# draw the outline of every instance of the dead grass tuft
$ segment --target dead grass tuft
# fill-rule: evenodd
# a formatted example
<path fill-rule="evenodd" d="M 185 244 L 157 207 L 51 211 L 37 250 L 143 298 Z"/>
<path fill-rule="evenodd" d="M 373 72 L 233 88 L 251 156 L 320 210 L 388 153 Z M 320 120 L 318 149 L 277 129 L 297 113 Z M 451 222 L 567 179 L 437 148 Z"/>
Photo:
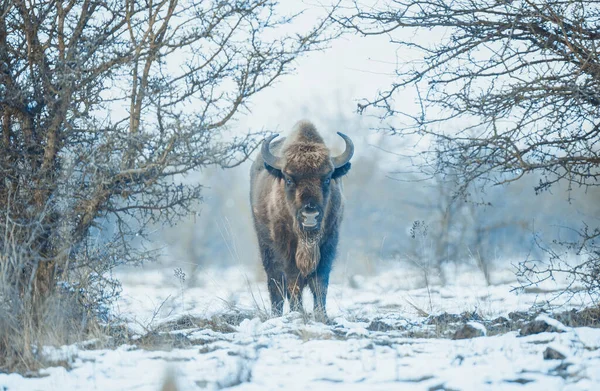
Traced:
<path fill-rule="evenodd" d="M 39 369 L 51 365 L 59 365 L 69 368 L 68 361 L 55 360 L 45 357 L 42 353 L 44 346 L 58 346 L 67 345 L 99 336 L 100 330 L 94 317 L 81 306 L 77 298 L 72 295 L 56 292 L 42 301 L 35 303 L 10 294 L 6 295 L 8 290 L 4 286 L 3 293 L 0 297 L 0 360 L 0 371 L 17 372 L 33 377 Z"/>

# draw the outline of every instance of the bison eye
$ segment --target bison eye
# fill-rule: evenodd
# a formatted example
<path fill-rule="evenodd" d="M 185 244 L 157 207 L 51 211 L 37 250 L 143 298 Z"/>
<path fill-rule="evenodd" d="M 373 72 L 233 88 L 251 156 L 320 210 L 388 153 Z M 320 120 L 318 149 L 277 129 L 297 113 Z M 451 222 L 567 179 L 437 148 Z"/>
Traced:
<path fill-rule="evenodd" d="M 324 181 L 325 186 L 326 185 L 329 185 L 331 180 L 330 178 L 326 178 Z"/>
<path fill-rule="evenodd" d="M 286 178 L 286 184 L 287 186 L 291 186 L 293 185 L 293 181 L 289 178 Z"/>

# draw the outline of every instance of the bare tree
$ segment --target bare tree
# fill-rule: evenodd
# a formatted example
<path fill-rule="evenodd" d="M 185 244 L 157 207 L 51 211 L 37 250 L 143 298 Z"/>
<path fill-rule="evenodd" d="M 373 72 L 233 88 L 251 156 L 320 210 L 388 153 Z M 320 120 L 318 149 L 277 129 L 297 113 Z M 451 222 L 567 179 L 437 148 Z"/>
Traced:
<path fill-rule="evenodd" d="M 600 182 L 600 55 L 597 44 L 600 33 L 600 6 L 596 1 L 576 0 L 523 0 L 515 1 L 479 0 L 427 0 L 390 0 L 370 8 L 353 1 L 345 16 L 336 19 L 342 27 L 363 35 L 387 35 L 398 53 L 412 53 L 418 60 L 405 62 L 399 57 L 394 82 L 374 98 L 360 102 L 359 111 L 372 110 L 389 122 L 384 126 L 395 135 L 424 137 L 432 146 L 423 156 L 432 174 L 460 173 L 463 194 L 473 182 L 486 185 L 512 182 L 530 173 L 536 173 L 541 179 L 534 190 L 543 191 L 559 181 L 596 191 Z M 598 287 L 598 244 L 600 229 L 582 230 L 577 252 L 590 255 L 588 263 L 582 267 L 594 282 L 587 285 Z M 397 103 L 407 96 L 410 90 L 416 98 L 413 105 Z"/>
<path fill-rule="evenodd" d="M 327 16 L 306 31 L 293 31 L 295 15 L 280 14 L 276 0 L 202 1 L 156 0 L 147 2 L 102 0 L 0 0 L 0 198 L 0 262 L 3 287 L 12 286 L 20 297 L 37 301 L 52 292 L 60 281 L 63 286 L 100 281 L 111 267 L 122 262 L 138 262 L 153 256 L 142 246 L 150 223 L 172 223 L 187 213 L 201 195 L 201 184 L 184 182 L 180 177 L 189 171 L 209 165 L 234 166 L 244 160 L 257 144 L 256 134 L 234 137 L 225 133 L 235 114 L 244 108 L 250 98 L 293 69 L 293 61 L 301 54 L 322 48 L 329 38 Z"/>

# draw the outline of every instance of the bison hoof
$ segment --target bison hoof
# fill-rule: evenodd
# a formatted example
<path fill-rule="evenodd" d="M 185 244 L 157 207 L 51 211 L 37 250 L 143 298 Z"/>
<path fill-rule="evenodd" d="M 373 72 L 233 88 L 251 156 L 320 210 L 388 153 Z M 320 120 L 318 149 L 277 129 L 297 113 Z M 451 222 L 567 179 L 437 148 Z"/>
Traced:
<path fill-rule="evenodd" d="M 322 313 L 318 312 L 314 314 L 314 318 L 316 322 L 320 322 L 327 325 L 334 325 L 335 323 L 333 320 L 328 317 L 326 313 Z"/>

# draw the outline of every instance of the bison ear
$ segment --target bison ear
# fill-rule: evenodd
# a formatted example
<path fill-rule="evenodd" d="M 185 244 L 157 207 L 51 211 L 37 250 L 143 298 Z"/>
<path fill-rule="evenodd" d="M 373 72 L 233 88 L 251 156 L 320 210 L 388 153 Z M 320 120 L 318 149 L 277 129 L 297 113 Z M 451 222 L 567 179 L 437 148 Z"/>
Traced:
<path fill-rule="evenodd" d="M 351 163 L 349 162 L 340 167 L 335 169 L 333 174 L 332 175 L 332 179 L 336 179 L 343 176 L 347 174 L 351 167 Z"/>
<path fill-rule="evenodd" d="M 271 166 L 266 163 L 264 163 L 265 168 L 269 173 L 277 178 L 282 178 L 284 177 L 282 171 Z"/>

